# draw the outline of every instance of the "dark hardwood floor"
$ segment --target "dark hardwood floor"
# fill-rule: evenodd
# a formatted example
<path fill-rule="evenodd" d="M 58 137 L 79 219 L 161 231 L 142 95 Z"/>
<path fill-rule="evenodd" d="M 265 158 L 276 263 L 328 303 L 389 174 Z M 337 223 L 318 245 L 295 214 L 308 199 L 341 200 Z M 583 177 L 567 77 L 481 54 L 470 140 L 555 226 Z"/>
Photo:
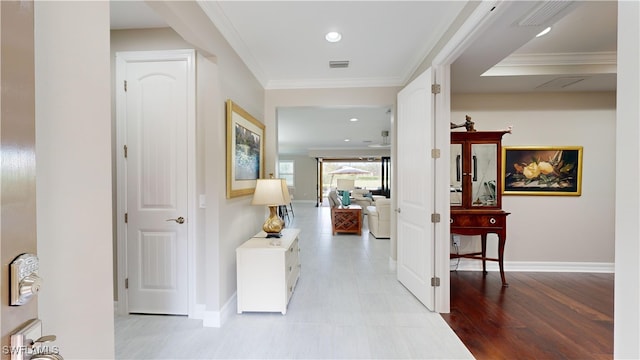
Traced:
<path fill-rule="evenodd" d="M 451 313 L 442 315 L 474 356 L 478 359 L 613 359 L 613 340 L 614 274 L 506 272 L 506 277 L 510 287 L 502 288 L 499 272 L 491 272 L 484 278 L 480 272 L 460 271 L 451 273 Z"/>

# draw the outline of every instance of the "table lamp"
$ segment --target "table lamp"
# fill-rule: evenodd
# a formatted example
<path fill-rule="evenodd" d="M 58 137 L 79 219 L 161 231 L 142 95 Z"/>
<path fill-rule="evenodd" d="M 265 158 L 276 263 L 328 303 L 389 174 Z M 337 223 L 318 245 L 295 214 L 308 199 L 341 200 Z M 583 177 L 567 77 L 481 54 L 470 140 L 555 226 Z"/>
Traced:
<path fill-rule="evenodd" d="M 287 186 L 286 185 L 286 180 L 282 179 L 258 179 L 251 204 L 254 205 L 265 205 L 269 207 L 270 214 L 263 225 L 263 229 L 267 234 L 267 238 L 277 238 L 281 237 L 281 231 L 284 226 L 284 221 L 278 216 L 277 212 L 278 206 L 287 204 L 287 199 L 290 199 Z"/>

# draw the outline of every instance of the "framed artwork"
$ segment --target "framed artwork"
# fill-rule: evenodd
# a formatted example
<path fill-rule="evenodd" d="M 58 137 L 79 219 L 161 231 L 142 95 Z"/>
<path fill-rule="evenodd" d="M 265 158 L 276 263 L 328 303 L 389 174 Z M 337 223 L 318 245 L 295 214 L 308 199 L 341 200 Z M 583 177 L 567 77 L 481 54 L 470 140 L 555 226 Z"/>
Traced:
<path fill-rule="evenodd" d="M 582 156 L 583 148 L 579 146 L 503 146 L 502 163 L 503 185 L 502 194 L 507 195 L 567 195 L 580 196 L 582 181 Z"/>
<path fill-rule="evenodd" d="M 263 178 L 264 172 L 264 142 L 265 126 L 231 100 L 227 100 L 226 105 L 226 117 L 227 129 L 226 134 L 227 156 L 226 170 L 227 178 L 227 198 L 253 194 L 256 186 L 257 179 Z"/>

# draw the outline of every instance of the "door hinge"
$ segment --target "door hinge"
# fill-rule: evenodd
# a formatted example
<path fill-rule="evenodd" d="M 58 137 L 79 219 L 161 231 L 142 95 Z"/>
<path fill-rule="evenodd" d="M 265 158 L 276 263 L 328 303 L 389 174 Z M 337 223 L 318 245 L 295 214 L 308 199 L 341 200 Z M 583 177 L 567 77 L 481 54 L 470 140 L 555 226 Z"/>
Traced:
<path fill-rule="evenodd" d="M 125 144 L 123 148 L 124 152 L 124 158 L 127 158 L 128 156 L 128 146 L 126 145 Z"/>
<path fill-rule="evenodd" d="M 439 223 L 441 221 L 441 217 L 439 213 L 435 213 L 431 214 L 431 222 L 434 223 Z"/>
<path fill-rule="evenodd" d="M 124 84 L 124 91 L 127 92 L 127 82 L 125 79 Z"/>
<path fill-rule="evenodd" d="M 128 223 L 128 213 L 125 213 L 124 216 L 124 222 L 127 223 Z"/>
<path fill-rule="evenodd" d="M 439 287 L 440 285 L 440 278 L 438 277 L 432 277 L 431 280 L 431 286 L 434 287 Z"/>
<path fill-rule="evenodd" d="M 437 149 L 431 149 L 431 157 L 435 159 L 437 159 L 441 157 L 441 153 L 440 149 L 435 148 Z"/>
<path fill-rule="evenodd" d="M 125 289 L 128 289 L 129 287 L 129 280 L 127 277 L 125 280 Z"/>
<path fill-rule="evenodd" d="M 432 94 L 439 94 L 441 91 L 441 85 L 439 84 L 432 84 L 431 90 L 432 92 Z"/>

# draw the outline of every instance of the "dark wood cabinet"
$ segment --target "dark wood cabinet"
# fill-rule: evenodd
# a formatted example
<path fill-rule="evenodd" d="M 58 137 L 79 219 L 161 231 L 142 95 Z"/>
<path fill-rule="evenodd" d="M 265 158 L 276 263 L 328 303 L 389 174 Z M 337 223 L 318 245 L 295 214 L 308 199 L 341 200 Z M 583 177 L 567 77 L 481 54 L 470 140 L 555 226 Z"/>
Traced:
<path fill-rule="evenodd" d="M 479 235 L 481 240 L 481 252 L 458 254 L 451 254 L 451 258 L 467 258 L 483 260 L 483 271 L 486 275 L 486 260 L 498 261 L 503 286 L 508 286 L 504 273 L 504 249 L 506 241 L 506 219 L 509 213 L 502 210 L 501 183 L 502 148 L 501 143 L 503 135 L 508 131 L 456 131 L 451 133 L 451 207 L 450 230 L 451 234 L 468 235 Z M 487 235 L 491 233 L 496 234 L 498 238 L 498 258 L 487 258 L 486 253 Z"/>

